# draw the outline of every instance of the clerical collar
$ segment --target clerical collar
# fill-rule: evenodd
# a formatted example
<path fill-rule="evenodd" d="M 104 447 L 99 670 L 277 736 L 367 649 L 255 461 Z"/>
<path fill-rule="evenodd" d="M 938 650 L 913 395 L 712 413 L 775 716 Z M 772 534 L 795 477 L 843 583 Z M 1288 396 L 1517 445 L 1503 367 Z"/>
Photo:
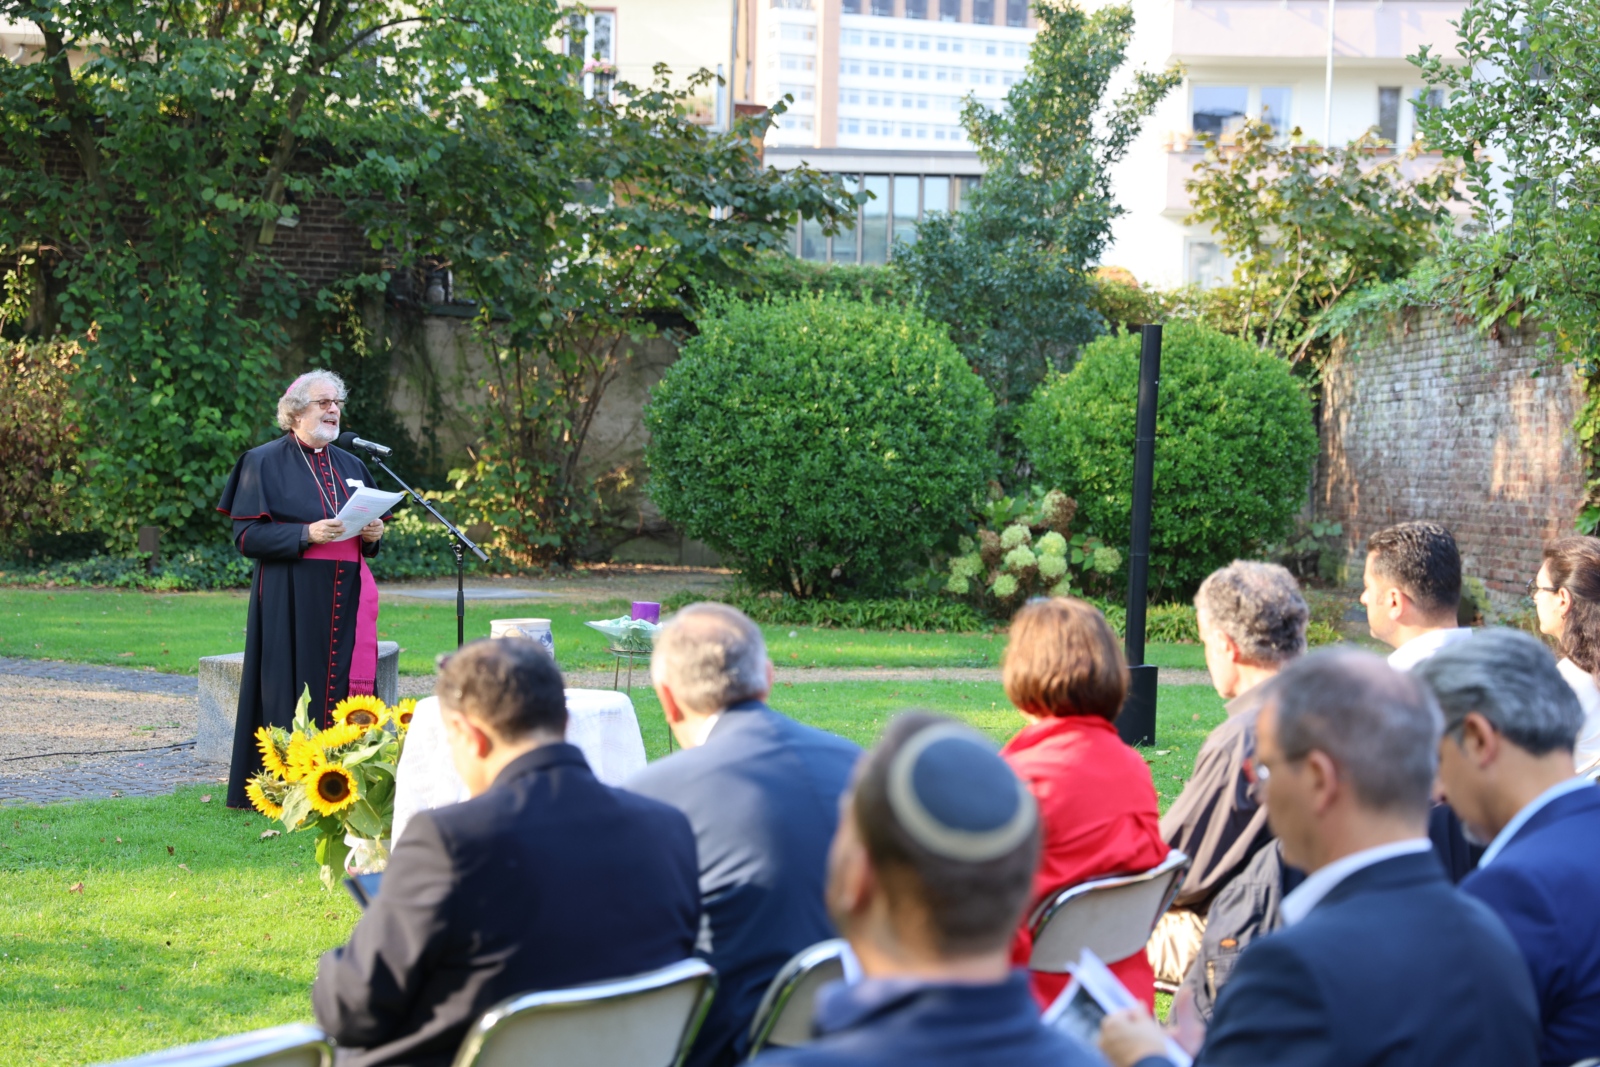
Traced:
<path fill-rule="evenodd" d="M 322 454 L 325 450 L 326 446 L 320 447 L 314 447 L 305 445 L 303 441 L 296 435 L 291 433 L 290 436 L 294 439 L 296 444 L 303 450 L 315 454 Z"/>

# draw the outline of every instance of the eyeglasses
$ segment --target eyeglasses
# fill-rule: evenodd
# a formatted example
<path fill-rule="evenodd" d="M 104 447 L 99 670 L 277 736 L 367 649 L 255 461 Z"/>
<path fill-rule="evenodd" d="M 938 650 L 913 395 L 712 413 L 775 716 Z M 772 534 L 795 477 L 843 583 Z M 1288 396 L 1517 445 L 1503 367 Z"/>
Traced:
<path fill-rule="evenodd" d="M 342 400 L 335 398 L 327 399 L 313 399 L 309 401 L 308 406 L 314 406 L 325 412 L 336 406 L 342 406 Z"/>
<path fill-rule="evenodd" d="M 1554 594 L 1559 591 L 1559 587 L 1542 586 L 1538 584 L 1538 579 L 1536 577 L 1527 581 L 1526 588 L 1526 595 L 1531 598 L 1536 598 L 1536 594 L 1541 591 Z"/>

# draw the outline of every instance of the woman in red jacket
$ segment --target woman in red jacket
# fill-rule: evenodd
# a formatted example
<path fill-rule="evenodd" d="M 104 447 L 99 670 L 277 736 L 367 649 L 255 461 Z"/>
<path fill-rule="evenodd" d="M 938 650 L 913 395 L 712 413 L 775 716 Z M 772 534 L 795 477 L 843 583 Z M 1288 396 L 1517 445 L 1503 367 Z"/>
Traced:
<path fill-rule="evenodd" d="M 1024 606 L 1013 621 L 1003 663 L 1003 682 L 1008 697 L 1029 723 L 1002 749 L 1002 755 L 1035 796 L 1043 824 L 1043 844 L 1030 907 L 1013 943 L 1013 962 L 1026 967 L 1032 945 L 1026 919 L 1040 901 L 1062 888 L 1093 878 L 1146 871 L 1164 861 L 1169 850 L 1159 831 L 1157 798 L 1149 768 L 1139 754 L 1122 742 L 1112 723 L 1127 696 L 1128 671 L 1115 637 L 1099 610 L 1079 599 L 1058 597 Z M 1143 949 L 1134 955 L 1107 965 L 1133 994 L 1153 1010 L 1154 974 Z M 1042 1006 L 1048 1005 L 1068 983 L 1067 975 L 1033 972 L 1033 989 Z"/>

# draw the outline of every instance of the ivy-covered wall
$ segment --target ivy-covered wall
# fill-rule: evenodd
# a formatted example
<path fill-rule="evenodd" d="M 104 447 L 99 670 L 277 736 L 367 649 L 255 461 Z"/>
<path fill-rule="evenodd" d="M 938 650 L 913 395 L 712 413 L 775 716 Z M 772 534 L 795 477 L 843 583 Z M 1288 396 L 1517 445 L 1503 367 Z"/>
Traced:
<path fill-rule="evenodd" d="M 1512 607 L 1540 566 L 1543 542 L 1571 532 L 1585 500 L 1586 458 L 1573 426 L 1586 401 L 1583 383 L 1570 365 L 1556 361 L 1530 330 L 1499 329 L 1487 337 L 1443 309 L 1410 309 L 1345 332 L 1324 369 L 1321 451 L 1314 493 L 1316 517 L 1343 524 L 1348 580 L 1359 584 L 1367 536 L 1384 526 L 1404 520 L 1430 519 L 1446 523 L 1459 542 L 1467 575 L 1483 579 L 1497 605 Z"/>

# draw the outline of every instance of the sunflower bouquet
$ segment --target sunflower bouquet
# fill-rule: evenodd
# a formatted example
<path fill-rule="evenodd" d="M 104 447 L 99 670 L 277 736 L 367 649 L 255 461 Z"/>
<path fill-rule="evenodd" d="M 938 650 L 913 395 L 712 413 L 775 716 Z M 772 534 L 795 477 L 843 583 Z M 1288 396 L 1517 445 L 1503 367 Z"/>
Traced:
<path fill-rule="evenodd" d="M 291 730 L 262 726 L 255 735 L 265 768 L 247 783 L 246 794 L 258 811 L 281 822 L 287 832 L 314 830 L 318 835 L 315 852 L 324 884 L 332 888 L 343 871 L 349 848 L 346 835 L 373 841 L 373 851 L 381 857 L 390 835 L 393 817 L 396 770 L 416 700 L 405 700 L 392 707 L 374 695 L 356 695 L 339 702 L 333 710 L 334 725 L 321 731 L 309 721 L 309 687 L 298 702 Z"/>

